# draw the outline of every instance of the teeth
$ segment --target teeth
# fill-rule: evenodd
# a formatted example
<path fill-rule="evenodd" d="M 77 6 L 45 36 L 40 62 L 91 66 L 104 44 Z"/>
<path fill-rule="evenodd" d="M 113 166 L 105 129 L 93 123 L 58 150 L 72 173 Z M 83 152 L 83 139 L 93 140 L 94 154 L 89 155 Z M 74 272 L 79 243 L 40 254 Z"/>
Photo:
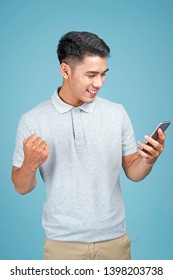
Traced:
<path fill-rule="evenodd" d="M 95 94 L 95 91 L 89 90 L 88 91 L 89 93 L 94 94 Z"/>

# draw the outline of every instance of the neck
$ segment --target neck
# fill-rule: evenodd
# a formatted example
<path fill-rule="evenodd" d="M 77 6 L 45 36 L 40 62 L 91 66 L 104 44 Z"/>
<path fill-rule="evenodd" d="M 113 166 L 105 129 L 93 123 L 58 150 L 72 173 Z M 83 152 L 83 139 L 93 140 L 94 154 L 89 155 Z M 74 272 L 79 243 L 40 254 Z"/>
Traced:
<path fill-rule="evenodd" d="M 72 106 L 77 107 L 82 105 L 83 103 L 83 102 L 74 97 L 75 96 L 71 94 L 70 89 L 66 88 L 63 84 L 62 87 L 61 86 L 58 90 L 58 94 L 62 101 Z"/>

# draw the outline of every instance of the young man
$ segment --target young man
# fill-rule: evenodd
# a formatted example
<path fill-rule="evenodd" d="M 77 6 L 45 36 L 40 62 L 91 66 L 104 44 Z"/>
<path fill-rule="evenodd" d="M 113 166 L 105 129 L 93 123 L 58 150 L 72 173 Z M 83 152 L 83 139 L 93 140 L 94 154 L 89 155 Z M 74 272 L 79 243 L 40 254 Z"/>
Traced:
<path fill-rule="evenodd" d="M 42 103 L 22 116 L 19 124 L 13 163 L 12 178 L 16 191 L 22 194 L 32 191 L 36 185 L 36 173 L 38 168 L 45 183 L 47 194 L 47 199 L 44 205 L 43 218 L 43 226 L 45 230 L 46 237 L 44 255 L 45 259 L 130 259 L 130 241 L 126 232 L 124 204 L 120 187 L 120 174 L 122 166 L 128 178 L 134 181 L 142 180 L 149 174 L 156 160 L 163 150 L 165 136 L 162 130 L 158 130 L 159 140 L 155 141 L 150 137 L 145 137 L 151 146 L 139 141 L 139 144 L 145 151 L 136 147 L 132 126 L 128 116 L 122 105 L 110 102 L 97 96 L 98 92 L 104 83 L 107 70 L 107 60 L 111 51 L 104 41 L 94 34 L 86 32 L 69 32 L 60 39 L 57 52 L 60 63 L 60 70 L 63 80 L 62 86 L 58 88 L 50 99 Z"/>

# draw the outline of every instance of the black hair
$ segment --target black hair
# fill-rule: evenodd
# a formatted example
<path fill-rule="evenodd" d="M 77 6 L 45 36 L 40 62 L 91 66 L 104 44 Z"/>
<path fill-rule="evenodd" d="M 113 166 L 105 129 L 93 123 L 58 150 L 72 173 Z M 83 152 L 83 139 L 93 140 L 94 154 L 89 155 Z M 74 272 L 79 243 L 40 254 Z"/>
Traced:
<path fill-rule="evenodd" d="M 110 49 L 104 41 L 96 35 L 92 33 L 88 32 L 81 32 L 71 31 L 64 35 L 60 40 L 57 49 L 57 55 L 60 63 L 65 62 L 67 63 L 71 61 L 74 62 L 81 62 L 84 58 L 87 55 L 105 57 L 109 57 L 110 55 Z"/>

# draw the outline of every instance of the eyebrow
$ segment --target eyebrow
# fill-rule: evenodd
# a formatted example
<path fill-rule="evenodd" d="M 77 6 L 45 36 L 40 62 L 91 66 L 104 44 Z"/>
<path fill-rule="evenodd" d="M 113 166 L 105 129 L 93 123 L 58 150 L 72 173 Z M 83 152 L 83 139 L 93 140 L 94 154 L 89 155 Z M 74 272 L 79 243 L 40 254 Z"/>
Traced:
<path fill-rule="evenodd" d="M 99 74 L 99 72 L 97 71 L 87 71 L 86 74 Z M 103 73 L 100 74 L 102 74 L 108 72 L 109 71 L 108 67 Z"/>

